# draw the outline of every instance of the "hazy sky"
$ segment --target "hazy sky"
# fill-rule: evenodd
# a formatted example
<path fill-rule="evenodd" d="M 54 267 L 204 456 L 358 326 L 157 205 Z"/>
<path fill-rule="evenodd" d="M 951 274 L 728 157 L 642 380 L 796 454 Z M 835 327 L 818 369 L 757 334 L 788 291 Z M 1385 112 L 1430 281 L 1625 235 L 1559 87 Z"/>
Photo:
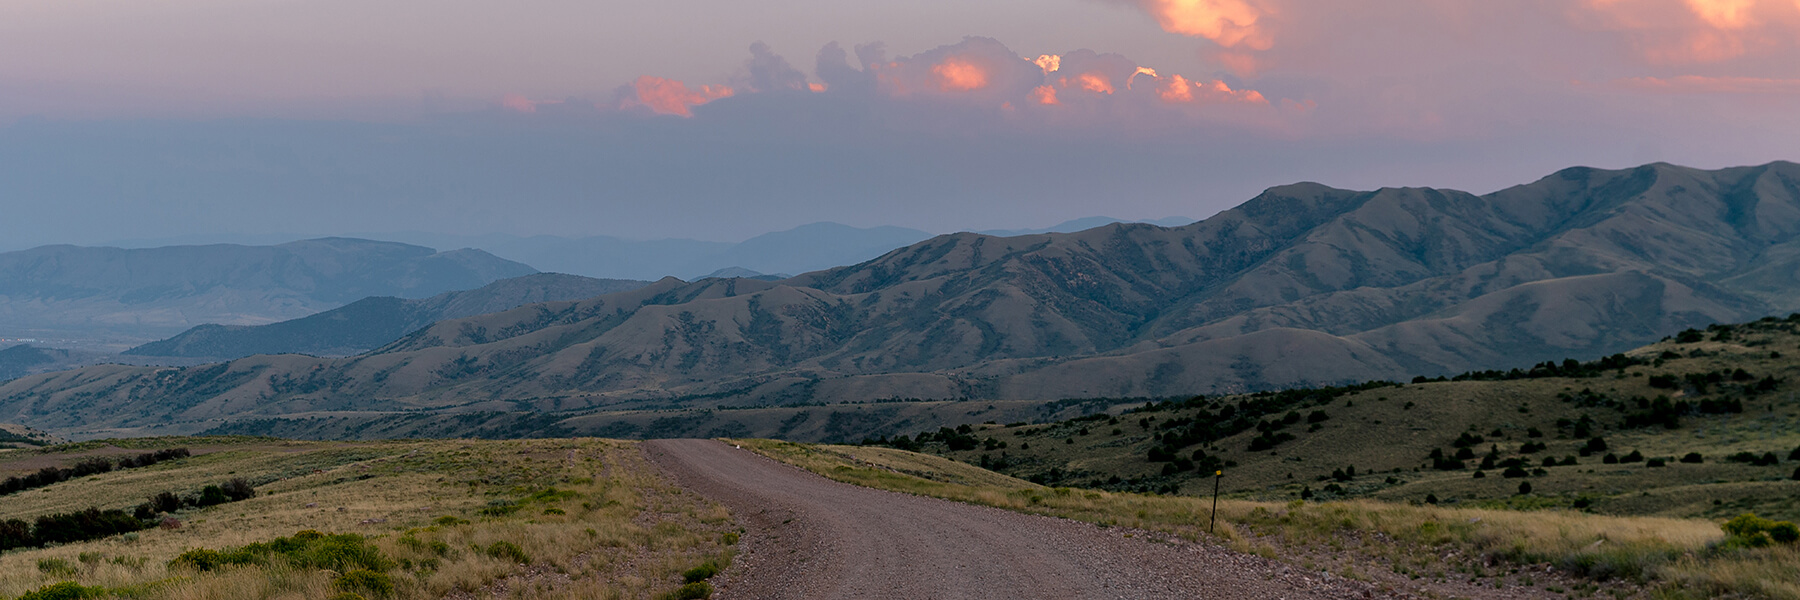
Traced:
<path fill-rule="evenodd" d="M 943 231 L 1038 226 L 1085 215 L 1203 217 L 1246 200 L 1265 187 L 1304 180 L 1356 188 L 1430 184 L 1486 192 L 1573 165 L 1620 167 L 1661 160 L 1709 168 L 1800 157 L 1800 0 L 909 0 L 904 2 L 663 0 L 653 2 L 402 0 L 7 0 L 0 13 L 0 247 L 186 235 L 415 231 L 734 239 L 820 220 Z"/>

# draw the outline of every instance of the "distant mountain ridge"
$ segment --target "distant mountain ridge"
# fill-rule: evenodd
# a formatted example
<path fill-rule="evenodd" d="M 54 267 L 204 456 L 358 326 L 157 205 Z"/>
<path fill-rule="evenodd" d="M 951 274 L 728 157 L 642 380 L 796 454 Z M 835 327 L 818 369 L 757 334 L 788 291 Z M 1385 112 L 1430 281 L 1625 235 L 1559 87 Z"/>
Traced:
<path fill-rule="evenodd" d="M 603 278 L 654 280 L 670 276 L 687 280 L 698 279 L 726 268 L 740 268 L 762 273 L 798 273 L 863 262 L 897 248 L 932 237 L 929 232 L 890 226 L 859 228 L 826 221 L 764 234 L 736 243 L 678 239 L 639 241 L 607 236 L 572 238 L 549 236 L 520 237 L 499 235 L 477 236 L 452 236 L 428 234 L 385 234 L 388 238 L 427 245 L 476 247 L 549 271 Z"/>
<path fill-rule="evenodd" d="M 1484 195 L 1420 187 L 1351 192 L 1312 183 L 1275 187 L 1234 209 L 1180 228 L 1118 223 L 1075 233 L 996 237 L 965 233 L 935 237 L 862 263 L 771 282 L 744 279 L 664 280 L 637 290 L 574 302 L 553 302 L 434 324 L 367 355 L 346 359 L 259 357 L 171 372 L 111 365 L 29 377 L 0 386 L 0 417 L 56 431 L 322 414 L 495 410 L 555 413 L 585 427 L 603 427 L 598 411 L 785 405 L 897 398 L 968 398 L 1006 400 L 1187 395 L 1502 368 L 1556 354 L 1590 357 L 1629 349 L 1690 326 L 1747 320 L 1800 309 L 1800 164 L 1779 163 L 1709 171 L 1655 164 L 1627 170 L 1567 169 L 1531 183 Z"/>
<path fill-rule="evenodd" d="M 1001 229 L 977 231 L 977 234 L 1004 237 L 1050 233 L 1072 233 L 1116 223 L 1142 223 L 1166 227 L 1177 227 L 1196 222 L 1192 218 L 1173 216 L 1159 219 L 1131 220 L 1100 216 L 1069 220 L 1049 227 L 1032 229 Z"/>
<path fill-rule="evenodd" d="M 104 332 L 123 336 L 165 336 L 205 322 L 245 325 L 267 323 L 311 314 L 370 296 L 426 297 L 448 291 L 475 288 L 497 280 L 534 273 L 536 269 L 471 249 L 441 252 L 420 246 L 346 238 L 323 238 L 269 246 L 211 245 L 132 249 L 66 246 L 48 246 L 0 254 L 0 331 Z"/>
<path fill-rule="evenodd" d="M 540 273 L 497 281 L 473 290 L 447 292 L 428 298 L 415 300 L 392 297 L 368 297 L 342 307 L 298 319 L 257 326 L 203 324 L 171 338 L 139 346 L 123 352 L 127 355 L 226 359 L 262 354 L 350 355 L 381 347 L 409 332 L 442 320 L 498 312 L 532 303 L 575 300 L 641 288 L 650 282 L 625 280 L 607 280 L 552 273 Z"/>

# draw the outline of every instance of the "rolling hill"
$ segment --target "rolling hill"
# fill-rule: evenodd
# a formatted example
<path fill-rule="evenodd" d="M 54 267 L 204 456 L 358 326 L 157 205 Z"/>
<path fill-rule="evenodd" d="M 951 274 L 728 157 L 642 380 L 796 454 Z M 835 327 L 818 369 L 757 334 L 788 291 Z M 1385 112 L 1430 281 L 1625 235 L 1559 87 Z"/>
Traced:
<path fill-rule="evenodd" d="M 997 237 L 967 233 L 939 236 L 862 263 L 770 282 L 743 279 L 665 280 L 637 290 L 574 302 L 553 302 L 435 324 L 357 358 L 256 357 L 186 370 L 107 366 L 25 378 L 0 387 L 0 416 L 64 433 L 82 427 L 117 433 L 155 426 L 203 429 L 246 419 L 378 419 L 397 414 L 442 425 L 485 411 L 526 414 L 537 425 L 578 418 L 588 429 L 608 426 L 600 413 L 814 404 L 889 399 L 1051 400 L 1065 398 L 1211 394 L 1522 366 L 1546 355 L 1594 357 L 1630 349 L 1683 329 L 1800 310 L 1800 164 L 1781 163 L 1708 171 L 1658 164 L 1623 170 L 1576 168 L 1486 195 L 1422 188 L 1349 191 L 1311 183 L 1276 187 L 1232 210 L 1182 228 L 1120 223 L 1074 233 Z"/>
<path fill-rule="evenodd" d="M 237 325 L 264 324 L 314 314 L 369 296 L 427 297 L 447 291 L 475 288 L 498 280 L 537 272 L 533 268 L 470 249 L 442 252 L 419 246 L 343 238 L 326 238 L 269 246 L 211 245 L 132 249 L 66 246 L 49 246 L 0 254 L 0 330 L 48 336 L 145 340 L 168 336 L 204 322 Z"/>
<path fill-rule="evenodd" d="M 1526 369 L 1459 374 L 1449 380 L 1421 377 L 1404 385 L 1392 383 L 1181 399 L 1122 407 L 1082 417 L 1038 423 L 978 424 L 954 432 L 926 425 L 881 442 L 950 457 L 1046 485 L 1199 495 L 1212 492 L 1216 470 L 1227 472 L 1220 489 L 1235 496 L 1265 500 L 1371 498 L 1394 502 L 1472 504 L 1492 507 L 1585 509 L 1603 513 L 1727 519 L 1747 511 L 1787 520 L 1800 515 L 1800 314 L 1733 325 L 1714 325 L 1584 365 L 1554 359 Z"/>
<path fill-rule="evenodd" d="M 446 292 L 429 298 L 413 300 L 394 297 L 369 297 L 322 313 L 283 322 L 254 326 L 209 324 L 198 326 L 171 338 L 138 346 L 123 353 L 128 355 L 228 359 L 264 354 L 352 355 L 381 347 L 412 331 L 438 321 L 498 312 L 532 303 L 575 300 L 639 288 L 649 282 L 626 280 L 607 280 L 552 273 L 540 273 L 497 281 L 473 290 Z"/>

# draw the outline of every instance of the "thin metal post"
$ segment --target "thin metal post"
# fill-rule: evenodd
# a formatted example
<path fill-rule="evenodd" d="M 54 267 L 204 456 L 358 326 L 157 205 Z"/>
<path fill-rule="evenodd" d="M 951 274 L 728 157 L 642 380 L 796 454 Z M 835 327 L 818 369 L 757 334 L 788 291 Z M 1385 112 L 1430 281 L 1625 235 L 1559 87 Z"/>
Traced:
<path fill-rule="evenodd" d="M 1209 523 L 1209 534 L 1212 534 L 1216 525 L 1217 510 L 1217 506 L 1219 491 L 1219 485 L 1222 478 L 1222 470 L 1215 471 L 1215 488 L 1213 498 L 1211 519 Z"/>

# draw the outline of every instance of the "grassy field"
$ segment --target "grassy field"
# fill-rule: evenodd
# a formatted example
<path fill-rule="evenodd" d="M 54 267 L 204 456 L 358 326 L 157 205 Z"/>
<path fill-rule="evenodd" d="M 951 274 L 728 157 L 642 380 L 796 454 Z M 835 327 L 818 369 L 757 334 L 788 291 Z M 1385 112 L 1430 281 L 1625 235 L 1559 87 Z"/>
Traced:
<path fill-rule="evenodd" d="M 1227 499 L 1219 503 L 1217 539 L 1240 551 L 1291 560 L 1311 569 L 1329 570 L 1348 577 L 1409 582 L 1461 582 L 1487 587 L 1534 587 L 1568 597 L 1647 596 L 1659 598 L 1708 598 L 1736 594 L 1749 597 L 1800 598 L 1800 554 L 1793 545 L 1758 548 L 1732 548 L 1717 522 L 1698 519 L 1602 516 L 1565 510 L 1528 511 L 1450 507 L 1358 500 L 1317 503 Z M 732 440 L 763 454 L 843 482 L 1107 525 L 1157 531 L 1192 540 L 1206 538 L 1210 508 L 1205 498 L 1046 487 L 937 457 L 880 447 L 807 445 L 767 440 Z M 1549 578 L 1544 568 L 1552 568 L 1565 579 Z"/>
<path fill-rule="evenodd" d="M 1143 405 L 1089 418 L 1043 423 L 990 423 L 966 428 L 960 448 L 937 436 L 914 448 L 1048 485 L 1185 494 L 1210 493 L 1214 469 L 1225 469 L 1224 488 L 1234 498 L 1270 501 L 1365 498 L 1393 502 L 1438 502 L 1468 507 L 1578 507 L 1601 514 L 1726 519 L 1747 511 L 1788 520 L 1800 518 L 1800 351 L 1800 318 L 1722 327 L 1628 352 L 1641 365 L 1588 371 L 1578 376 L 1410 383 L 1335 393 L 1256 394 Z M 1168 441 L 1198 424 L 1222 423 L 1230 410 L 1251 424 L 1281 425 L 1274 433 L 1294 438 L 1252 451 L 1260 432 L 1254 427 L 1203 442 Z M 1453 457 L 1460 437 L 1469 448 L 1463 469 L 1434 469 L 1433 450 Z M 1658 399 L 1689 406 L 1674 418 L 1652 423 Z M 1598 436 L 1608 449 L 1584 455 L 1580 450 Z M 1512 459 L 1524 464 L 1509 477 L 1503 465 Z M 1728 460 L 1747 453 L 1765 464 Z M 1484 469 L 1480 463 L 1491 453 L 1497 464 Z M 1198 454 L 1216 461 L 1210 469 Z M 1609 452 L 1624 461 L 1607 463 Z M 1700 462 L 1681 461 L 1692 452 Z M 1153 448 L 1166 453 L 1151 461 Z"/>
<path fill-rule="evenodd" d="M 369 598 L 652 598 L 682 586 L 681 572 L 707 561 L 729 561 L 732 521 L 724 508 L 677 489 L 656 475 L 632 443 L 597 439 L 486 441 L 299 442 L 252 438 L 142 438 L 76 444 L 0 455 L 0 477 L 90 457 L 172 447 L 188 447 L 196 456 L 145 467 L 94 475 L 0 498 L 0 519 L 25 519 L 89 506 L 130 509 L 157 492 L 188 493 L 235 477 L 249 480 L 259 492 L 254 499 L 177 512 L 166 526 L 100 540 L 0 554 L 0 598 L 12 599 L 63 581 L 104 589 L 109 596 L 151 599 L 226 598 L 328 598 L 347 591 Z M 339 573 L 278 556 L 261 563 L 204 570 L 170 563 L 194 548 L 227 551 L 304 531 L 357 535 L 386 562 L 380 573 L 392 589 L 340 580 Z"/>

